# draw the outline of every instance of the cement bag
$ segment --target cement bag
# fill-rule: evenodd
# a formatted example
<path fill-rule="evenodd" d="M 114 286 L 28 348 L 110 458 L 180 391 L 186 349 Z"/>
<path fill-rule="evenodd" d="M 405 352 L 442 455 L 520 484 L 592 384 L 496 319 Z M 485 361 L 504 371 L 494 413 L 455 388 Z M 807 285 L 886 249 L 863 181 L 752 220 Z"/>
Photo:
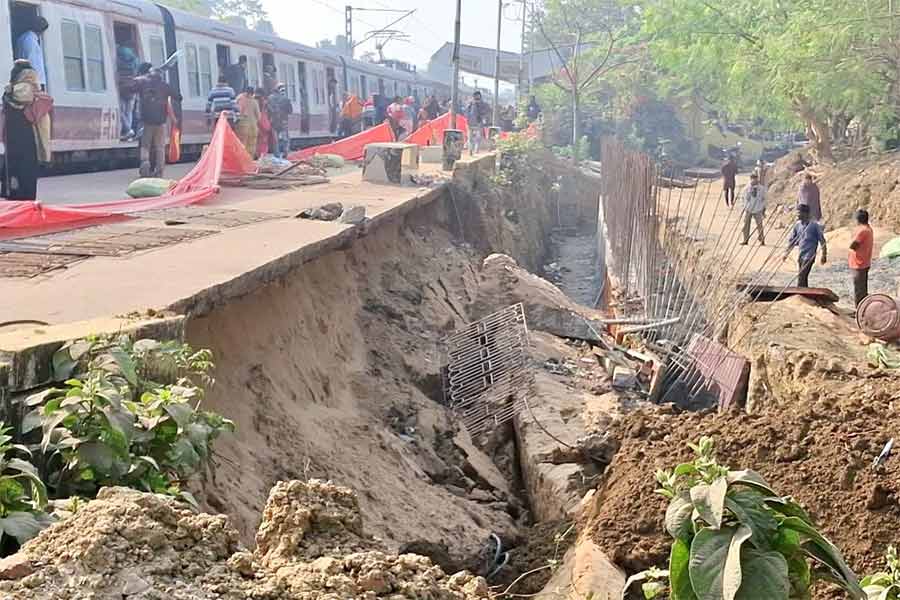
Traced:
<path fill-rule="evenodd" d="M 894 258 L 900 256 L 900 236 L 892 239 L 882 246 L 880 253 L 880 258 Z"/>
<path fill-rule="evenodd" d="M 334 154 L 316 154 L 310 162 L 311 162 L 317 166 L 324 168 L 342 168 L 345 164 L 345 160 L 342 156 Z"/>
<path fill-rule="evenodd" d="M 132 198 L 148 198 L 162 196 L 178 183 L 174 180 L 157 178 L 139 178 L 131 183 L 125 192 Z"/>

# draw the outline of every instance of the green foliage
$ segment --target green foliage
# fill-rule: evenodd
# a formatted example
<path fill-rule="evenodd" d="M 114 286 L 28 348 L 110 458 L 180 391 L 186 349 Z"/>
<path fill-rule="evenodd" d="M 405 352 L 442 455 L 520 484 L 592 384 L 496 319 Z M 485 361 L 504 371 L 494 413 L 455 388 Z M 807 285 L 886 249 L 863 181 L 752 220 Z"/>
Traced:
<path fill-rule="evenodd" d="M 50 518 L 44 511 L 47 505 L 47 491 L 34 466 L 26 460 L 17 456 L 31 457 L 31 453 L 26 447 L 12 443 L 12 438 L 9 434 L 10 428 L 0 423 L 0 543 L 5 535 L 13 538 L 20 544 L 30 539 L 51 522 Z"/>
<path fill-rule="evenodd" d="M 829 0 L 736 0 L 726 3 L 697 0 L 640 0 L 643 32 L 666 92 L 701 96 L 707 102 L 735 118 L 760 119 L 771 125 L 815 125 L 817 121 L 828 122 L 841 116 L 869 120 L 886 111 L 894 115 L 891 89 L 896 87 L 897 60 L 889 42 L 891 18 L 886 18 L 886 2 L 833 2 Z"/>
<path fill-rule="evenodd" d="M 101 486 L 122 485 L 154 493 L 183 494 L 181 484 L 209 462 L 212 443 L 223 431 L 234 431 L 234 423 L 216 414 L 200 410 L 204 390 L 198 383 L 210 385 L 213 365 L 209 350 L 196 351 L 183 343 L 149 340 L 131 341 L 125 336 L 114 338 L 96 338 L 74 342 L 63 347 L 53 357 L 54 375 L 65 383 L 29 397 L 25 402 L 32 408 L 23 421 L 23 433 L 41 429 L 40 462 L 44 476 L 55 497 L 65 497 L 75 494 L 94 496 Z"/>
<path fill-rule="evenodd" d="M 496 172 L 492 179 L 495 184 L 501 187 L 511 187 L 519 190 L 526 184 L 529 171 L 534 167 L 534 155 L 542 146 L 541 142 L 522 133 L 512 133 L 505 139 L 497 140 L 497 148 L 499 156 L 498 167 Z"/>
<path fill-rule="evenodd" d="M 233 22 L 233 19 L 237 19 L 239 24 L 243 26 L 248 25 L 256 29 L 261 23 L 270 23 L 267 13 L 260 0 L 167 0 L 166 5 L 207 17 L 213 17 L 226 22 Z M 235 61 L 237 56 L 232 57 Z"/>
<path fill-rule="evenodd" d="M 885 554 L 887 570 L 869 575 L 865 577 L 861 580 L 861 585 L 866 595 L 868 600 L 900 600 L 900 560 L 895 546 L 889 546 Z"/>
<path fill-rule="evenodd" d="M 809 599 L 812 582 L 818 578 L 837 583 L 854 599 L 865 599 L 866 595 L 838 549 L 820 533 L 804 510 L 790 498 L 778 496 L 760 475 L 752 471 L 732 471 L 716 462 L 712 439 L 704 437 L 694 446 L 695 460 L 678 465 L 673 471 L 658 471 L 656 478 L 660 485 L 659 493 L 670 500 L 665 519 L 665 526 L 673 541 L 669 563 L 669 596 L 671 600 L 690 600 L 705 599 L 742 600 L 761 599 L 772 600 Z"/>

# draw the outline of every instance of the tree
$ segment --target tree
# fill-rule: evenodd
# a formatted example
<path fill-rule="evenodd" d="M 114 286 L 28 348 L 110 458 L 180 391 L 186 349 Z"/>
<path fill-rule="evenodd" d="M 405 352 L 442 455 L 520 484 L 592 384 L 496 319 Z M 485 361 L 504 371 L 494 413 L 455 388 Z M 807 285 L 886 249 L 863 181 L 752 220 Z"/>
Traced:
<path fill-rule="evenodd" d="M 268 32 L 267 27 L 271 30 L 271 24 L 267 13 L 260 0 L 170 0 L 165 3 L 172 7 L 208 17 L 212 17 L 242 27 L 248 27 L 261 31 Z"/>
<path fill-rule="evenodd" d="M 543 41 L 552 52 L 559 65 L 557 71 L 552 77 L 552 83 L 569 97 L 572 113 L 572 145 L 577 149 L 581 134 L 581 108 L 585 94 L 597 91 L 599 83 L 603 78 L 624 65 L 636 63 L 641 50 L 633 39 L 638 16 L 630 4 L 622 4 L 612 1 L 588 0 L 546 0 L 537 20 L 537 25 Z"/>
<path fill-rule="evenodd" d="M 886 113 L 896 116 L 896 94 L 890 99 L 889 91 L 897 88 L 897 47 L 892 43 L 891 18 L 887 18 L 888 0 L 867 0 L 859 2 L 834 2 L 830 0 L 732 0 L 726 4 L 711 0 L 641 0 L 642 30 L 648 41 L 651 54 L 670 87 L 689 93 L 698 93 L 734 117 L 790 124 L 801 123 L 806 129 L 818 159 L 832 161 L 832 137 L 843 136 L 849 121 L 883 119 Z"/>

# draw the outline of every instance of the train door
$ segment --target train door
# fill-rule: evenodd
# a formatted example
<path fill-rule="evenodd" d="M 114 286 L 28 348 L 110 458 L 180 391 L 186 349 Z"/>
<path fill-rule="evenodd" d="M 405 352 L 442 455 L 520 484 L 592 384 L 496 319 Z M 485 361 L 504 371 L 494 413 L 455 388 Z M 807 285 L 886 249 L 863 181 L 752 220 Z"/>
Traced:
<path fill-rule="evenodd" d="M 122 84 L 126 84 L 138 74 L 139 65 L 142 61 L 141 56 L 141 47 L 136 26 L 130 23 L 113 21 L 114 40 L 116 49 L 116 61 L 117 87 L 119 91 L 119 104 L 120 134 L 123 141 L 129 141 L 134 138 L 139 126 L 135 117 L 136 103 L 134 93 L 126 88 L 121 88 Z"/>
<path fill-rule="evenodd" d="M 40 17 L 39 6 L 31 3 L 14 1 L 9 3 L 10 13 L 10 29 L 14 59 L 23 58 L 34 58 L 25 55 L 30 51 L 39 52 L 39 59 L 45 70 L 44 75 L 45 79 L 49 76 L 46 69 L 46 61 L 44 60 L 43 35 L 39 32 L 39 48 L 35 49 L 19 43 L 19 38 L 26 32 L 32 29 Z M 50 89 L 45 80 L 44 83 Z"/>
<path fill-rule="evenodd" d="M 301 112 L 301 133 L 309 133 L 310 129 L 310 121 L 306 63 L 302 61 L 298 61 L 299 91 L 299 97 Z"/>
<path fill-rule="evenodd" d="M 384 81 L 381 77 L 377 80 L 378 86 L 378 92 L 381 96 L 385 94 L 385 88 Z"/>
<path fill-rule="evenodd" d="M 337 132 L 338 116 L 340 108 L 337 89 L 338 83 L 335 74 L 335 69 L 332 67 L 326 67 L 327 102 L 329 109 L 329 130 L 333 133 Z"/>
<path fill-rule="evenodd" d="M 232 64 L 231 60 L 230 47 L 222 44 L 217 44 L 216 46 L 217 62 L 220 74 L 225 72 L 225 69 Z M 240 94 L 244 90 L 235 90 L 236 93 Z"/>

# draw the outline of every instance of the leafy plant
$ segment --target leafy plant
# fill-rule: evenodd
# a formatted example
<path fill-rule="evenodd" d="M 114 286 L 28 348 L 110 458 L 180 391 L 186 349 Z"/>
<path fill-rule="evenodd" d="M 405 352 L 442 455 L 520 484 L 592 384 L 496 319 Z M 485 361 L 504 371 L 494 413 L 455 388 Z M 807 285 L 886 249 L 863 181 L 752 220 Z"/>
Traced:
<path fill-rule="evenodd" d="M 101 486 L 122 485 L 157 493 L 184 495 L 182 483 L 200 470 L 210 459 L 212 442 L 224 431 L 234 431 L 233 423 L 217 414 L 199 410 L 204 394 L 196 379 L 209 386 L 213 365 L 209 350 L 196 351 L 185 344 L 141 339 L 133 343 L 126 337 L 81 340 L 67 345 L 54 355 L 54 371 L 57 376 L 68 377 L 62 386 L 48 389 L 25 400 L 33 410 L 23 419 L 23 433 L 41 428 L 40 459 L 41 470 L 55 497 L 65 497 L 75 493 L 92 497 Z"/>
<path fill-rule="evenodd" d="M 542 146 L 540 141 L 521 133 L 512 133 L 505 139 L 498 140 L 497 145 L 499 157 L 498 169 L 492 179 L 494 183 L 502 187 L 513 187 L 519 190 L 526 183 L 534 155 Z"/>
<path fill-rule="evenodd" d="M 47 505 L 47 491 L 36 470 L 30 462 L 14 455 L 18 454 L 30 457 L 31 453 L 26 447 L 11 443 L 13 438 L 9 434 L 10 428 L 0 423 L 0 541 L 6 536 L 12 537 L 20 544 L 30 539 L 51 522 L 50 518 L 44 511 Z"/>
<path fill-rule="evenodd" d="M 658 471 L 659 492 L 670 500 L 665 519 L 666 530 L 674 539 L 670 553 L 668 574 L 670 600 L 693 600 L 808 599 L 813 580 L 822 579 L 836 583 L 856 599 L 867 598 L 854 573 L 847 565 L 838 549 L 818 531 L 808 514 L 790 498 L 777 495 L 760 475 L 752 471 L 732 471 L 716 462 L 713 440 L 703 436 L 696 445 L 690 444 L 696 455 L 694 461 L 678 465 L 673 471 Z M 646 579 L 646 574 L 640 574 L 628 581 L 626 588 L 636 581 Z"/>
<path fill-rule="evenodd" d="M 887 571 L 879 572 L 867 576 L 862 579 L 861 584 L 868 600 L 900 600 L 900 558 L 894 546 L 889 546 L 885 555 L 887 567 Z"/>

